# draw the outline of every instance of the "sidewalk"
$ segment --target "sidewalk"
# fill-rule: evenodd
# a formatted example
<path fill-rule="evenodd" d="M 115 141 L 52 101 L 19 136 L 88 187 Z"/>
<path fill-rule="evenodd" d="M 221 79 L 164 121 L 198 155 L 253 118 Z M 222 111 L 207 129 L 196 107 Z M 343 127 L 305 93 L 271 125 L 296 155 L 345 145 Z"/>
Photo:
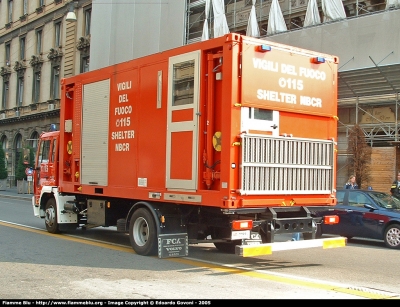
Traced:
<path fill-rule="evenodd" d="M 31 201 L 33 194 L 19 194 L 17 188 L 18 187 L 12 187 L 10 188 L 6 188 L 6 190 L 0 190 L 0 198 L 4 198 L 3 197 L 7 198 L 11 198 L 24 200 Z"/>

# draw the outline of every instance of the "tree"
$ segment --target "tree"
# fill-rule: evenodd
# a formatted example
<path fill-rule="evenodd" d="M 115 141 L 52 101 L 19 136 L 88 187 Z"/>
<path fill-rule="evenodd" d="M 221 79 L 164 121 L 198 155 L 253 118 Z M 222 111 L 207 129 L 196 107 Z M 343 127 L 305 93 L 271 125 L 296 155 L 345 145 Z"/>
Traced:
<path fill-rule="evenodd" d="M 371 157 L 371 149 L 366 142 L 364 132 L 357 123 L 350 132 L 348 139 L 348 147 L 347 151 L 349 155 L 348 156 L 348 165 L 349 175 L 353 173 L 356 177 L 356 181 L 359 187 L 362 188 L 362 184 L 365 183 L 367 184 L 369 179 L 369 169 L 368 165 L 370 161 Z"/>
<path fill-rule="evenodd" d="M 5 153 L 3 149 L 1 142 L 0 144 L 0 180 L 3 179 L 7 179 L 8 175 L 7 167 L 6 164 Z"/>
<path fill-rule="evenodd" d="M 29 147 L 23 149 L 19 157 L 15 176 L 16 180 L 26 180 L 27 176 L 25 172 L 26 168 L 33 167 L 34 159 L 34 157 L 33 148 Z"/>
<path fill-rule="evenodd" d="M 24 163 L 23 155 L 22 152 L 19 156 L 19 157 L 16 170 L 15 176 L 16 180 L 27 180 L 25 171 L 27 166 Z"/>
<path fill-rule="evenodd" d="M 32 147 L 28 147 L 29 151 L 29 158 L 28 163 L 29 167 L 33 167 L 32 168 L 34 167 L 35 159 L 34 149 Z"/>

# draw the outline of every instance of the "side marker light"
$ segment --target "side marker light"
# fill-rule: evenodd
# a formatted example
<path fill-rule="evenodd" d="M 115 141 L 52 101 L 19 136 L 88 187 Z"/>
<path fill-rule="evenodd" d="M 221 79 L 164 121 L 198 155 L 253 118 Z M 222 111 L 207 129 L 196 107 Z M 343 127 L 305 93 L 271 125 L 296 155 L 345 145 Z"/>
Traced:
<path fill-rule="evenodd" d="M 321 57 L 315 57 L 311 59 L 311 62 L 315 64 L 325 63 L 325 58 Z"/>
<path fill-rule="evenodd" d="M 256 50 L 259 52 L 266 52 L 271 51 L 271 46 L 267 45 L 259 45 L 261 46 L 257 46 Z"/>

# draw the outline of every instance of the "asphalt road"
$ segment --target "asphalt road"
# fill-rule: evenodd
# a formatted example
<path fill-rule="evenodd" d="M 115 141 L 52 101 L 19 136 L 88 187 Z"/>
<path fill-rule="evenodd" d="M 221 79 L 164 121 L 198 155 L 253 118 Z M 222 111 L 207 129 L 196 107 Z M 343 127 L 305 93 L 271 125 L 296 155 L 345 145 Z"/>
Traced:
<path fill-rule="evenodd" d="M 308 249 L 277 253 L 266 257 L 246 258 L 220 253 L 210 243 L 190 246 L 189 257 L 162 259 L 139 256 L 131 249 L 127 235 L 117 233 L 112 229 L 100 228 L 83 231 L 79 230 L 61 235 L 53 235 L 45 232 L 44 221 L 34 217 L 30 203 L 26 200 L 13 199 L 0 196 L 0 247 L 0 298 L 5 299 L 72 299 L 195 299 L 199 300 L 218 299 L 345 299 L 373 298 L 381 299 L 400 298 L 398 268 L 400 264 L 399 251 L 386 249 L 381 242 L 350 241 L 347 247 L 327 250 L 317 249 Z"/>

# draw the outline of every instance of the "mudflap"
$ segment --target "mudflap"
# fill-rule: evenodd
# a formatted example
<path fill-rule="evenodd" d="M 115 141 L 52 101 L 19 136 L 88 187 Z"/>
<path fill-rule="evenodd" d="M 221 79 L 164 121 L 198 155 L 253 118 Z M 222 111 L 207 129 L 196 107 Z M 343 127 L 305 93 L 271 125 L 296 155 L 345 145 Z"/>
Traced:
<path fill-rule="evenodd" d="M 262 244 L 262 240 L 261 235 L 255 232 L 251 232 L 250 237 L 250 239 L 242 239 L 242 245 L 257 245 Z"/>
<path fill-rule="evenodd" d="M 158 234 L 158 257 L 160 258 L 183 257 L 188 256 L 188 250 L 189 246 L 188 235 L 187 233 L 177 233 L 173 234 Z"/>

